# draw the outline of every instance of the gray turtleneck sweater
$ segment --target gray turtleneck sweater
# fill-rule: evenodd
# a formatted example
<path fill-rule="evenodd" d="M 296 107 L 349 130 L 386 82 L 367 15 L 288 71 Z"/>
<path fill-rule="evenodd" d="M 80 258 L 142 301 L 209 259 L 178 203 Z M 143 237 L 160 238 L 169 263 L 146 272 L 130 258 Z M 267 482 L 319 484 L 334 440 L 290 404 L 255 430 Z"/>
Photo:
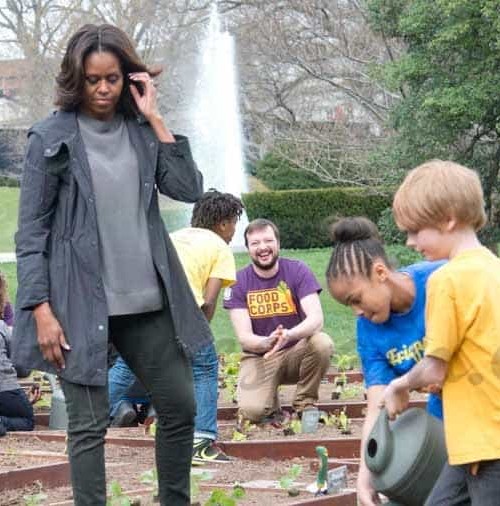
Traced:
<path fill-rule="evenodd" d="M 135 151 L 130 141 L 128 131 L 123 116 L 118 114 L 110 121 L 101 121 L 79 113 L 78 124 L 89 162 L 96 204 L 103 281 L 110 315 L 134 314 L 158 310 L 163 306 L 162 295 L 152 259 L 144 205 L 140 189 L 140 181 L 138 161 Z"/>

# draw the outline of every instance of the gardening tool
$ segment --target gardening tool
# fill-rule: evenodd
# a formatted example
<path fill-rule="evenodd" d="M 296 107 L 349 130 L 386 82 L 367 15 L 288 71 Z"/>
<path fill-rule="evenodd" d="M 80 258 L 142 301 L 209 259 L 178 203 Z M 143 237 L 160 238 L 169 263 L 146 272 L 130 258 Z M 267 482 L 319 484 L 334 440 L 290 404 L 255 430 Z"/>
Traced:
<path fill-rule="evenodd" d="M 66 407 L 64 394 L 57 379 L 56 375 L 47 373 L 45 376 L 50 383 L 52 392 L 51 401 L 51 408 L 49 420 L 49 428 L 57 430 L 66 430 L 68 423 Z"/>
<path fill-rule="evenodd" d="M 429 414 L 421 408 L 411 408 L 404 412 L 393 422 L 389 422 L 386 409 L 382 409 L 367 440 L 365 448 L 365 461 L 372 474 L 372 482 L 376 491 L 382 493 L 395 503 L 399 503 L 405 506 L 422 506 L 438 477 L 447 457 L 442 422 Z"/>

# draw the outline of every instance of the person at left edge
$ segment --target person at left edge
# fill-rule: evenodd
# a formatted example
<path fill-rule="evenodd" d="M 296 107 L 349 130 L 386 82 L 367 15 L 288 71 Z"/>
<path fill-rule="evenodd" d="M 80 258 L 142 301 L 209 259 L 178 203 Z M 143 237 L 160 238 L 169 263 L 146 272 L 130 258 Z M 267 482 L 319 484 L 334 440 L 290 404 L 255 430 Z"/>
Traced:
<path fill-rule="evenodd" d="M 13 344 L 13 362 L 24 366 L 59 374 L 68 411 L 68 449 L 75 506 L 104 506 L 106 502 L 104 439 L 108 423 L 107 366 L 108 337 L 149 392 L 157 414 L 156 451 L 160 504 L 171 506 L 190 505 L 190 473 L 195 409 L 191 368 L 188 358 L 213 340 L 210 329 L 192 294 L 181 265 L 160 215 L 157 191 L 181 201 L 194 202 L 202 195 L 202 177 L 194 163 L 187 138 L 171 134 L 158 110 L 153 77 L 159 74 L 142 63 L 129 37 L 117 27 L 106 25 L 84 25 L 70 38 L 57 79 L 57 112 L 30 128 L 20 196 L 19 227 L 16 237 L 18 286 Z"/>

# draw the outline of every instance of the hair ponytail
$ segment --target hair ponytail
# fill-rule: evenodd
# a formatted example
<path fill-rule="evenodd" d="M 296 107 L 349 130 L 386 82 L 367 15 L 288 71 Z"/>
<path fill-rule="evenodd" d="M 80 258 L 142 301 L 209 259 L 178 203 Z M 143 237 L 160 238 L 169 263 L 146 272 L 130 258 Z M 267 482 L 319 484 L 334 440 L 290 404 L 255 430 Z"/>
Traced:
<path fill-rule="evenodd" d="M 380 235 L 376 226 L 372 221 L 364 217 L 347 217 L 336 222 L 331 226 L 330 233 L 334 248 L 327 268 L 326 275 L 328 280 L 334 279 L 343 276 L 349 276 L 361 275 L 366 277 L 370 277 L 373 263 L 375 259 L 381 259 L 389 268 L 390 265 L 386 255 Z"/>

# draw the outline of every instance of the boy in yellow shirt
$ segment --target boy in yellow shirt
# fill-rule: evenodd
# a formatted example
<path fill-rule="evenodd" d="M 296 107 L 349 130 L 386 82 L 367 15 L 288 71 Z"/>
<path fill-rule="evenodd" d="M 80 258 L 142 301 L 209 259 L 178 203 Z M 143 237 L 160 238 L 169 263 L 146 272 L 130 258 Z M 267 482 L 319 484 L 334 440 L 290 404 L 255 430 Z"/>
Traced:
<path fill-rule="evenodd" d="M 243 211 L 243 205 L 240 199 L 229 193 L 222 193 L 212 189 L 205 193 L 195 205 L 192 212 L 191 227 L 180 229 L 170 235 L 196 300 L 209 322 L 213 319 L 220 290 L 235 283 L 236 279 L 235 260 L 229 244 L 234 236 L 236 225 Z M 218 361 L 215 345 L 211 343 L 197 352 L 192 361 L 195 396 L 197 407 L 195 422 L 193 453 L 193 462 L 201 463 L 208 462 L 222 463 L 231 461 L 216 444 L 217 432 Z"/>
<path fill-rule="evenodd" d="M 391 419 L 408 407 L 409 391 L 428 387 L 435 389 L 442 388 L 445 433 L 449 460 L 424 506 L 450 506 L 458 503 L 457 491 L 449 484 L 465 482 L 472 506 L 498 506 L 500 502 L 500 312 L 497 307 L 500 296 L 500 259 L 479 243 L 476 233 L 486 222 L 483 193 L 479 179 L 475 172 L 453 162 L 433 160 L 410 171 L 395 195 L 393 208 L 396 224 L 408 234 L 407 245 L 422 253 L 428 260 L 449 259 L 448 263 L 433 273 L 429 279 L 427 288 L 425 358 L 405 375 L 391 382 L 385 391 L 383 402 Z"/>

